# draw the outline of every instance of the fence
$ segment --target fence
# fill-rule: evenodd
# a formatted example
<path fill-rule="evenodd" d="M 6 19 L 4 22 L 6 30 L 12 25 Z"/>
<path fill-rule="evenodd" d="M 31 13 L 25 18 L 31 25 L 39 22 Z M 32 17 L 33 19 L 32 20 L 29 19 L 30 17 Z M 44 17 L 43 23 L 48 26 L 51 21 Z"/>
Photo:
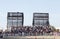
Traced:
<path fill-rule="evenodd" d="M 52 36 L 54 34 L 52 33 L 53 34 L 47 33 L 17 33 L 19 34 L 14 33 L 10 33 L 10 34 L 7 33 L 2 35 L 7 36 Z"/>
<path fill-rule="evenodd" d="M 4 36 L 4 38 L 2 39 L 60 39 L 60 36 Z"/>

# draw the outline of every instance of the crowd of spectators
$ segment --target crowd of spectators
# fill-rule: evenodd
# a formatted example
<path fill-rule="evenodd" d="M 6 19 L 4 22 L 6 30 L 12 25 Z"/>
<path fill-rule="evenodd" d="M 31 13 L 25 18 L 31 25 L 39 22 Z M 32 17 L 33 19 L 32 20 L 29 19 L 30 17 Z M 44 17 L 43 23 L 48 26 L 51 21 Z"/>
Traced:
<path fill-rule="evenodd" d="M 11 28 L 11 32 L 5 32 L 7 35 L 7 33 L 11 33 L 12 35 L 15 34 L 13 35 L 17 34 L 21 36 L 23 35 L 24 36 L 33 36 L 38 35 L 42 35 L 47 34 L 45 35 L 52 33 L 50 32 L 54 32 L 53 31 L 50 26 L 32 26 L 34 27 L 28 26 L 22 26 L 18 27 L 13 27 Z"/>

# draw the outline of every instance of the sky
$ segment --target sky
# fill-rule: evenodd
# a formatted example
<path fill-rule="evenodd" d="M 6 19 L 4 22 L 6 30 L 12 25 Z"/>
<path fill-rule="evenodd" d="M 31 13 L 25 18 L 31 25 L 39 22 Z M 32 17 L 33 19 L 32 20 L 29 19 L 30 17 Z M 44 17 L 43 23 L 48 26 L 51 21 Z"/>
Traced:
<path fill-rule="evenodd" d="M 49 19 L 50 25 L 54 26 L 55 28 L 59 28 L 60 30 L 60 0 L 0 0 L 0 29 L 1 29 L 5 30 L 7 25 L 7 13 L 10 12 L 23 12 L 24 14 L 24 25 L 30 25 L 31 27 L 32 24 L 33 19 L 32 21 L 33 18 L 33 13 L 36 12 L 45 13 L 49 13 Z"/>

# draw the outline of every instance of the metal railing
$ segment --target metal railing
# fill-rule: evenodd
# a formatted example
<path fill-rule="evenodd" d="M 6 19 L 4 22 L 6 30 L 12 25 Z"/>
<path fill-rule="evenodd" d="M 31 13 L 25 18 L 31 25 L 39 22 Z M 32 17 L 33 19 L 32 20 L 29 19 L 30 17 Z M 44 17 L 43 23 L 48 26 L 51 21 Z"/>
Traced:
<path fill-rule="evenodd" d="M 60 36 L 5 36 L 4 39 L 60 39 Z"/>
<path fill-rule="evenodd" d="M 52 33 L 53 34 L 47 33 L 26 33 L 22 32 L 24 33 L 7 33 L 2 35 L 5 36 L 52 36 L 54 34 Z"/>

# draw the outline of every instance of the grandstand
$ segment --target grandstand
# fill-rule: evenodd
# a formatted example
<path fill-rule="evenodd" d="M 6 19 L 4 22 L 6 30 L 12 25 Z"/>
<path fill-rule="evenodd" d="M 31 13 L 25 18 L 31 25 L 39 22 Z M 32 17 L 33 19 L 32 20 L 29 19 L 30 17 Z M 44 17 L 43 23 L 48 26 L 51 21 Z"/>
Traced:
<path fill-rule="evenodd" d="M 21 16 L 20 15 L 19 16 L 15 12 L 13 12 L 14 13 L 12 16 L 9 16 L 9 13 L 12 14 L 12 13 L 9 12 L 8 14 L 8 21 L 7 21 L 7 25 L 8 27 L 7 27 L 7 30 L 3 34 L 4 39 L 55 39 L 56 38 L 56 39 L 59 39 L 59 36 L 60 36 L 60 32 L 56 32 L 56 29 L 51 26 L 50 26 L 50 24 L 49 24 L 49 14 L 48 13 L 35 13 L 33 14 L 33 23 L 32 26 L 25 26 L 23 25 L 23 14 L 21 14 Z M 17 23 L 15 24 L 16 26 L 14 26 L 14 23 Z M 9 30 L 9 27 L 11 27 L 11 29 Z M 13 19 L 12 17 L 14 17 L 15 19 Z M 11 17 L 12 19 L 9 19 Z M 9 23 L 12 23 L 9 25 Z M 56 35 L 58 38 L 56 38 Z M 13 22 L 15 20 L 15 22 Z M 20 20 L 19 22 L 18 20 Z M 18 23 L 20 23 L 20 25 Z M 16 12 L 19 13 L 19 12 Z M 16 19 L 16 18 L 18 18 Z M 10 21 L 10 20 L 12 20 Z M 14 14 L 15 14 L 15 15 Z M 14 16 L 13 16 L 14 15 Z M 19 18 L 20 18 L 20 19 Z M 17 20 L 17 21 L 16 21 Z M 19 26 L 18 25 L 19 25 Z M 51 37 L 51 38 L 50 37 Z"/>
<path fill-rule="evenodd" d="M 42 26 L 44 27 L 38 26 L 33 27 L 29 26 L 28 27 L 26 26 L 21 26 L 19 27 L 12 27 L 11 31 L 9 31 L 11 32 L 7 31 L 4 33 L 8 36 L 11 35 L 11 36 L 15 35 L 22 36 L 34 36 L 47 35 L 53 35 L 54 30 L 52 30 L 50 26 Z"/>

